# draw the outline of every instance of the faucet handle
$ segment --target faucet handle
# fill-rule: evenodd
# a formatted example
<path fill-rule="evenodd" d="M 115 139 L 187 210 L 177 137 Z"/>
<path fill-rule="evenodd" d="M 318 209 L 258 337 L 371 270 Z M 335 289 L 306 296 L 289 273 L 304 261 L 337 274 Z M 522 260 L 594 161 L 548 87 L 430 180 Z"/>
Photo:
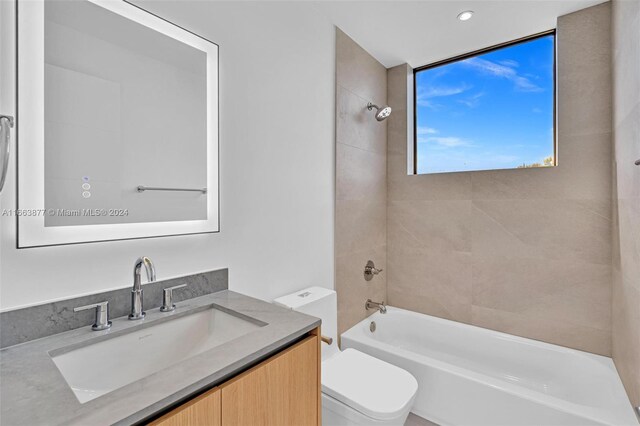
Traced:
<path fill-rule="evenodd" d="M 97 331 L 109 329 L 113 323 L 109 319 L 109 302 L 107 301 L 97 303 L 88 305 L 74 308 L 74 312 L 77 312 L 91 309 L 95 309 L 95 320 L 92 326 L 92 330 Z"/>
<path fill-rule="evenodd" d="M 384 270 L 381 267 L 380 269 L 376 268 L 374 263 L 372 260 L 368 260 L 365 267 L 364 272 L 364 277 L 366 281 L 370 281 L 373 277 L 375 275 L 377 275 Z"/>
<path fill-rule="evenodd" d="M 173 291 L 182 288 L 187 287 L 187 283 L 178 285 L 163 289 L 163 302 L 161 308 L 160 306 L 160 311 L 165 312 L 170 312 L 175 310 L 176 306 L 172 301 Z"/>

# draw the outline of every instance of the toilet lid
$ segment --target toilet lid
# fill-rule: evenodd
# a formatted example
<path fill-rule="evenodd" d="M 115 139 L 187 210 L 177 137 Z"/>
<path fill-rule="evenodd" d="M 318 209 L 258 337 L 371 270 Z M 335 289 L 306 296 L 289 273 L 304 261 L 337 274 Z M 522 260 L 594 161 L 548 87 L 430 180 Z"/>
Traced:
<path fill-rule="evenodd" d="M 364 414 L 375 419 L 382 420 L 395 418 L 403 412 L 411 402 L 418 389 L 417 381 L 411 374 L 400 368 L 356 350 L 349 348 L 322 362 L 322 391 L 327 395 Z"/>

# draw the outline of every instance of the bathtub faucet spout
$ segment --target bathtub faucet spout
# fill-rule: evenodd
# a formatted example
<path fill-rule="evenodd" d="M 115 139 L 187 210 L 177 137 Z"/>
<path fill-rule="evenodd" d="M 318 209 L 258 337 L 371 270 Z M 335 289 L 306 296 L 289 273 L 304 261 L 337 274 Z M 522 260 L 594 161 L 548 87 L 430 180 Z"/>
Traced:
<path fill-rule="evenodd" d="M 366 310 L 373 309 L 378 309 L 381 314 L 386 314 L 387 310 L 387 309 L 385 304 L 383 300 L 381 303 L 375 302 L 370 299 L 367 299 L 365 306 Z"/>

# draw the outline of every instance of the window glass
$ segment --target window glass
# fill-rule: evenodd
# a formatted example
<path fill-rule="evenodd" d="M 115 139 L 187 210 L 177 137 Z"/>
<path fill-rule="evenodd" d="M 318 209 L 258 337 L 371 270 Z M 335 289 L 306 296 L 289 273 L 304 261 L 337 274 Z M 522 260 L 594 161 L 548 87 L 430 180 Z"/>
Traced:
<path fill-rule="evenodd" d="M 415 170 L 417 174 L 554 166 L 556 162 L 554 121 L 555 111 L 554 34 L 550 33 L 478 53 L 415 70 Z"/>

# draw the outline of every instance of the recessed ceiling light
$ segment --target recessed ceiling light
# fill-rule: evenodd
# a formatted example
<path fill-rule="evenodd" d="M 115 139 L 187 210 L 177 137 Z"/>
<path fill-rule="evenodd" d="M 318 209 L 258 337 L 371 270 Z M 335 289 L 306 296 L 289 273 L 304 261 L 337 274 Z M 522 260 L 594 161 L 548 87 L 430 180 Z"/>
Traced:
<path fill-rule="evenodd" d="M 472 18 L 474 12 L 469 10 L 470 11 L 464 11 L 457 15 L 458 20 L 462 21 L 466 21 Z"/>

